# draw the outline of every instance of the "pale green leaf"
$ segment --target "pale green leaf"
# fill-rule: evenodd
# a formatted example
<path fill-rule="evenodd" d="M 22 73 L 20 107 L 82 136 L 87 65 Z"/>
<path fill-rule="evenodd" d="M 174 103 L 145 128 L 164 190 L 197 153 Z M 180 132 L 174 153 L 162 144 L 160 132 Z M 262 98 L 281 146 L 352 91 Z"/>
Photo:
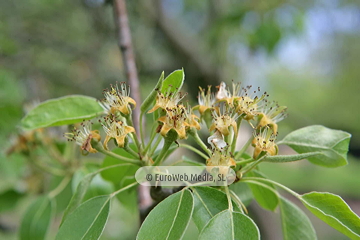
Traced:
<path fill-rule="evenodd" d="M 52 214 L 54 210 L 54 205 L 49 197 L 45 196 L 39 198 L 32 204 L 30 206 L 27 210 L 23 218 L 20 228 L 20 240 L 41 240 L 45 239 L 46 234 L 50 225 L 51 221 Z"/>
<path fill-rule="evenodd" d="M 285 144 L 289 146 L 297 152 L 300 153 L 321 152 L 322 154 L 307 158 L 311 163 L 327 167 L 337 167 L 342 166 L 347 164 L 347 153 L 351 135 L 348 133 L 343 131 L 330 129 L 323 126 L 317 125 L 306 127 L 290 133 L 283 140 L 278 143 L 281 144 Z"/>
<path fill-rule="evenodd" d="M 13 189 L 10 189 L 0 194 L 0 213 L 7 211 L 9 211 L 16 207 L 16 206 L 18 202 L 24 195 L 23 193 L 19 193 L 19 192 Z"/>
<path fill-rule="evenodd" d="M 275 210 L 279 202 L 279 200 L 278 195 L 277 195 L 272 191 L 271 190 L 266 188 L 259 185 L 253 184 L 249 182 L 248 184 L 251 190 L 254 197 L 259 204 L 259 205 L 265 209 L 273 211 Z M 264 175 L 257 171 L 253 171 L 249 173 L 245 176 L 251 177 L 255 177 L 266 178 Z M 276 192 L 275 188 L 272 184 L 268 183 L 264 183 L 272 189 Z"/>
<path fill-rule="evenodd" d="M 104 110 L 102 108 L 98 103 L 96 99 L 91 97 L 78 95 L 72 95 L 64 97 L 48 100 L 41 103 L 29 112 L 21 121 L 21 127 L 26 130 L 30 130 L 40 128 L 54 126 L 65 125 L 77 123 L 86 120 L 91 119 L 102 114 Z"/>
<path fill-rule="evenodd" d="M 94 240 L 99 239 L 103 231 L 108 218 L 110 205 L 110 196 L 100 196 L 90 199 L 82 204 L 72 213 L 68 216 L 61 226 L 56 236 L 56 240 Z"/>
<path fill-rule="evenodd" d="M 161 90 L 162 93 L 168 92 L 169 91 L 173 93 L 174 94 L 178 92 L 181 88 L 183 84 L 185 76 L 183 69 L 179 70 L 176 70 L 167 76 L 163 82 Z"/>
<path fill-rule="evenodd" d="M 282 225 L 283 235 L 283 240 L 312 240 L 317 239 L 315 231 L 309 219 L 301 209 L 291 202 L 284 198 L 280 198 L 280 205 Z"/>
<path fill-rule="evenodd" d="M 240 199 L 245 206 L 248 206 L 253 199 L 254 198 L 251 190 L 248 184 L 244 183 L 239 181 L 239 182 L 234 183 L 229 186 L 229 189 L 233 191 Z"/>
<path fill-rule="evenodd" d="M 69 214 L 70 214 L 81 204 L 84 197 L 89 187 L 92 180 L 95 176 L 98 173 L 90 173 L 83 178 L 77 186 L 76 190 L 73 195 L 64 213 L 61 224 L 63 223 Z"/>
<path fill-rule="evenodd" d="M 192 194 L 187 190 L 183 190 L 171 195 L 157 205 L 149 214 L 143 223 L 137 235 L 137 239 L 142 240 L 151 240 L 166 239 L 170 240 L 175 239 L 181 239 L 191 219 L 192 214 L 194 205 L 194 200 Z"/>
<path fill-rule="evenodd" d="M 312 213 L 332 227 L 339 231 L 347 236 L 352 239 L 360 239 L 360 219 L 351 209 L 341 197 L 337 195 L 325 192 L 311 192 L 306 194 L 301 195 L 300 199 L 303 203 Z"/>
<path fill-rule="evenodd" d="M 260 233 L 258 228 L 252 219 L 245 215 L 241 213 L 237 212 L 233 212 L 229 210 L 224 210 L 213 217 L 203 229 L 199 236 L 199 240 L 207 240 L 211 239 L 222 240 L 237 239 L 256 240 L 260 240 Z"/>
<path fill-rule="evenodd" d="M 220 212 L 224 210 L 228 209 L 228 201 L 227 197 L 225 193 L 216 189 L 209 187 L 192 187 L 194 198 L 194 205 L 193 220 L 199 231 L 201 231 L 206 224 L 207 224 L 210 219 Z M 233 205 L 236 211 L 240 211 L 234 202 L 233 201 Z"/>
<path fill-rule="evenodd" d="M 152 105 L 156 98 L 157 93 L 162 87 L 164 79 L 164 72 L 162 72 L 162 73 L 158 81 L 158 82 L 155 87 L 149 94 L 146 99 L 145 99 L 141 105 L 140 110 L 141 108 L 141 112 L 143 112 L 147 111 L 147 109 Z"/>
<path fill-rule="evenodd" d="M 102 171 L 101 174 L 102 178 L 115 184 L 115 186 L 118 186 L 122 180 L 128 176 L 135 176 L 135 174 L 139 166 L 133 165 L 127 165 L 125 166 L 121 166 L 115 167 Z M 102 168 L 110 167 L 111 166 L 118 165 L 122 163 L 126 164 L 126 162 L 120 160 L 112 157 L 110 156 L 106 156 L 101 167 Z M 113 150 L 113 152 L 124 157 L 130 158 L 134 159 L 134 156 L 127 152 L 122 148 L 117 148 Z M 135 145 L 131 144 L 130 147 L 135 149 Z"/>

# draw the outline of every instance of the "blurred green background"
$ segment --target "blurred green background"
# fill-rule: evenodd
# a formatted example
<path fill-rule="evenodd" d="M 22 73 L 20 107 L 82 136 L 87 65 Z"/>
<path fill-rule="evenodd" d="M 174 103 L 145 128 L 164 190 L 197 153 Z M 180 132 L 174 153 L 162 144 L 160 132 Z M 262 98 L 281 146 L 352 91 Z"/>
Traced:
<path fill-rule="evenodd" d="M 155 83 L 163 69 L 166 74 L 183 67 L 186 75 L 184 90 L 190 93 L 187 98 L 190 102 L 196 102 L 197 86 L 217 85 L 221 81 L 238 81 L 260 87 L 270 93 L 270 98 L 288 106 L 289 117 L 279 124 L 280 138 L 295 129 L 314 124 L 321 124 L 331 128 L 345 130 L 352 134 L 348 166 L 337 169 L 326 169 L 312 165 L 305 161 L 283 165 L 265 164 L 260 167 L 268 176 L 300 192 L 315 190 L 332 192 L 343 196 L 356 213 L 360 215 L 360 182 L 357 175 L 360 170 L 360 113 L 360 1 L 325 0 L 307 1 L 255 0 L 251 1 L 211 0 L 202 1 L 182 0 L 139 0 L 127 2 L 134 47 L 143 96 Z M 24 177 L 27 171 L 21 156 L 6 157 L 5 151 L 10 147 L 19 130 L 18 125 L 26 107 L 36 102 L 71 94 L 81 94 L 101 98 L 102 90 L 112 83 L 125 80 L 123 65 L 117 43 L 111 1 L 99 0 L 14 0 L 0 2 L 0 143 L 2 147 L 0 158 L 0 239 L 16 239 L 19 220 L 35 195 L 28 195 Z M 134 238 L 137 226 L 136 220 L 132 222 L 127 219 L 137 219 L 137 213 L 113 205 L 114 213 L 102 239 L 118 239 L 119 234 L 129 239 Z M 281 229 L 278 224 L 279 214 L 270 214 L 261 210 L 254 203 L 251 205 L 260 220 L 263 215 L 274 221 L 258 221 L 264 228 L 263 239 L 281 239 Z M 344 239 L 337 231 L 315 220 L 315 227 L 320 239 Z M 282 148 L 283 154 L 289 150 Z"/>

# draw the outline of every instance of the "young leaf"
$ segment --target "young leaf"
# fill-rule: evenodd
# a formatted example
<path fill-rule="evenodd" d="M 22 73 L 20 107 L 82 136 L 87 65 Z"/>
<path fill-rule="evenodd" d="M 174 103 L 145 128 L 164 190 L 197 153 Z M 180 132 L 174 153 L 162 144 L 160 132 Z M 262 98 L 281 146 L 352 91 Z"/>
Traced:
<path fill-rule="evenodd" d="M 213 217 L 203 229 L 200 233 L 199 240 L 203 240 L 214 239 L 220 240 L 237 239 L 256 240 L 260 240 L 260 233 L 258 228 L 252 219 L 245 215 L 241 213 L 237 212 L 233 212 L 229 210 L 224 210 Z"/>
<path fill-rule="evenodd" d="M 287 135 L 279 144 L 285 144 L 289 146 L 297 152 L 300 153 L 321 152 L 322 154 L 307 158 L 309 161 L 314 164 L 327 167 L 337 167 L 342 166 L 347 164 L 347 157 L 348 147 L 350 140 L 351 135 L 346 132 L 338 130 L 333 130 L 319 125 L 315 125 L 299 129 Z"/>
<path fill-rule="evenodd" d="M 250 183 L 248 183 L 249 186 L 252 192 L 254 197 L 259 204 L 259 205 L 265 209 L 273 211 L 275 210 L 279 202 L 279 200 L 278 195 L 277 195 L 272 191 L 264 187 Z M 250 177 L 254 177 L 267 178 L 261 174 L 261 173 L 257 171 L 253 171 L 249 173 L 246 175 Z M 268 183 L 263 183 L 265 184 L 276 191 L 275 187 L 272 184 Z"/>
<path fill-rule="evenodd" d="M 340 196 L 329 193 L 315 192 L 311 192 L 306 194 L 301 195 L 300 199 L 303 203 L 312 213 L 332 227 L 339 231 L 347 236 L 352 239 L 360 239 L 360 219 L 350 208 L 343 200 Z"/>
<path fill-rule="evenodd" d="M 303 211 L 296 206 L 296 205 L 284 198 L 280 198 L 280 204 L 282 225 L 283 235 L 283 240 L 312 240 L 317 239 L 315 231 L 310 221 Z"/>
<path fill-rule="evenodd" d="M 30 240 L 45 239 L 46 234 L 48 229 L 51 222 L 51 218 L 54 207 L 50 198 L 46 196 L 44 196 L 37 199 L 27 210 L 21 224 L 20 231 L 20 240 Z"/>
<path fill-rule="evenodd" d="M 161 92 L 164 93 L 168 91 L 172 92 L 174 94 L 178 92 L 181 88 L 183 84 L 185 76 L 183 69 L 179 70 L 176 70 L 167 76 L 163 82 L 162 89 L 161 87 Z"/>
<path fill-rule="evenodd" d="M 72 95 L 64 97 L 48 100 L 41 103 L 29 112 L 21 121 L 21 127 L 26 130 L 30 130 L 45 127 L 64 125 L 66 125 L 80 122 L 84 120 L 91 119 L 101 114 L 102 114 L 103 110 L 95 98 L 85 96 L 77 95 Z"/>
<path fill-rule="evenodd" d="M 141 240 L 146 239 L 181 239 L 190 221 L 193 210 L 194 204 L 194 200 L 192 194 L 187 190 L 183 190 L 168 197 L 157 205 L 149 214 L 143 223 L 137 235 L 137 239 Z"/>
<path fill-rule="evenodd" d="M 228 202 L 226 194 L 220 191 L 210 187 L 192 187 L 194 198 L 194 205 L 193 220 L 199 231 L 201 231 L 205 225 L 209 222 L 210 219 L 220 212 L 224 210 L 228 209 Z M 239 210 L 235 203 L 232 203 L 236 211 L 240 211 Z"/>
<path fill-rule="evenodd" d="M 152 104 L 155 100 L 156 99 L 157 91 L 161 89 L 163 84 L 164 78 L 164 72 L 162 72 L 162 73 L 158 81 L 158 82 L 155 87 L 150 93 L 147 97 L 143 102 L 140 108 L 141 110 L 141 112 L 145 112 Z"/>
<path fill-rule="evenodd" d="M 99 239 L 104 229 L 106 222 L 108 218 L 110 205 L 110 196 L 98 196 L 87 201 L 82 204 L 71 214 L 67 218 L 63 223 L 60 228 L 56 236 L 56 240 L 76 240 L 81 239 L 94 240 Z"/>

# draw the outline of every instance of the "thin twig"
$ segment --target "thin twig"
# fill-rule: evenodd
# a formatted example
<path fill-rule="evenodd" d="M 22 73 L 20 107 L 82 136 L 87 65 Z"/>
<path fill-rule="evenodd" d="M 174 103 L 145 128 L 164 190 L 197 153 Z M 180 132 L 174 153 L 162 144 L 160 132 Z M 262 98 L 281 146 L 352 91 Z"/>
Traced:
<path fill-rule="evenodd" d="M 138 105 L 141 104 L 141 99 L 139 86 L 139 82 L 136 65 L 134 52 L 133 51 L 131 34 L 127 12 L 125 0 L 114 0 L 114 6 L 115 24 L 117 28 L 118 44 L 121 51 L 125 70 L 128 82 L 131 90 L 132 96 Z M 133 110 L 134 126 L 137 131 L 136 131 L 139 135 L 139 128 L 140 108 L 138 107 Z"/>
<path fill-rule="evenodd" d="M 113 6 L 114 8 L 115 22 L 118 32 L 118 44 L 121 51 L 127 77 L 131 90 L 132 96 L 139 106 L 141 103 L 141 99 L 140 95 L 139 82 L 135 60 L 135 57 L 133 52 L 131 34 L 127 12 L 125 0 L 114 0 Z M 138 188 L 138 202 L 140 213 L 145 209 L 152 205 L 152 200 L 150 195 L 149 188 L 140 185 Z M 140 108 L 138 107 L 133 110 L 133 119 L 134 127 L 139 138 L 140 134 L 140 124 L 145 124 L 144 122 L 140 123 Z M 141 221 L 143 221 L 145 217 L 140 216 Z M 141 150 L 138 145 L 138 150 L 140 153 Z"/>

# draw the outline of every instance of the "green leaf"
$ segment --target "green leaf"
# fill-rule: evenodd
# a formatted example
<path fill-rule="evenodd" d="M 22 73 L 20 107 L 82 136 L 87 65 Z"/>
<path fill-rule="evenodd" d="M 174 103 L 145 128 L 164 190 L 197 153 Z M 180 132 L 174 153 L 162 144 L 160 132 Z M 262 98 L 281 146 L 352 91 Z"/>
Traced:
<path fill-rule="evenodd" d="M 90 185 L 84 197 L 84 201 L 94 197 L 102 195 L 106 195 L 110 194 L 115 191 L 113 184 L 110 182 L 103 179 L 98 173 L 99 173 L 104 169 L 99 169 L 99 166 L 96 166 L 87 164 L 86 166 L 76 171 L 73 177 L 72 184 L 72 188 L 75 192 L 78 186 L 84 177 L 85 177 L 89 174 L 94 173 L 95 175 L 91 181 Z"/>
<path fill-rule="evenodd" d="M 10 189 L 0 194 L 0 213 L 11 210 L 16 206 L 18 201 L 25 195 L 12 189 Z"/>
<path fill-rule="evenodd" d="M 332 227 L 339 231 L 347 236 L 352 239 L 360 239 L 360 219 L 350 208 L 343 200 L 340 196 L 325 192 L 310 192 L 312 193 L 303 194 L 300 199 L 303 203 L 312 213 Z"/>
<path fill-rule="evenodd" d="M 183 84 L 185 76 L 183 69 L 179 70 L 176 70 L 167 76 L 163 82 L 162 89 L 161 87 L 161 91 L 164 95 L 164 93 L 169 91 L 175 94 L 176 93 L 180 90 Z"/>
<path fill-rule="evenodd" d="M 143 102 L 141 105 L 140 110 L 141 108 L 141 112 L 145 112 L 152 104 L 155 100 L 156 99 L 157 91 L 161 89 L 163 84 L 164 78 L 164 72 L 162 72 L 162 73 L 158 81 L 158 82 L 155 87 L 150 93 L 147 97 Z"/>
<path fill-rule="evenodd" d="M 282 155 L 268 156 L 262 161 L 267 162 L 280 163 L 287 162 L 291 162 L 300 160 L 316 156 L 323 153 L 319 152 L 308 152 L 310 153 L 306 153 L 291 155 Z"/>
<path fill-rule="evenodd" d="M 139 166 L 131 165 L 125 165 L 127 166 L 122 166 L 116 167 L 102 171 L 101 174 L 102 178 L 113 183 L 117 186 L 122 180 L 128 176 L 135 176 L 135 174 Z M 102 168 L 120 164 L 123 163 L 125 164 L 126 162 L 120 160 L 112 157 L 110 156 L 106 156 L 101 167 Z M 124 157 L 130 158 L 134 158 L 131 154 L 127 152 L 122 148 L 117 148 L 112 151 L 113 152 Z M 135 145 L 131 144 L 130 147 L 135 149 Z"/>
<path fill-rule="evenodd" d="M 279 200 L 278 195 L 277 195 L 272 191 L 264 187 L 255 184 L 249 183 L 248 184 L 252 192 L 254 197 L 259 204 L 259 205 L 265 209 L 273 211 L 275 210 L 279 202 Z M 257 171 L 253 171 L 249 173 L 246 175 L 250 177 L 255 177 L 266 178 L 264 175 Z M 276 191 L 275 187 L 272 184 L 268 183 L 262 183 L 265 184 Z"/>
<path fill-rule="evenodd" d="M 94 172 L 96 173 L 91 173 L 85 176 L 80 182 L 77 186 L 76 190 L 73 195 L 65 211 L 62 219 L 61 224 L 64 222 L 68 215 L 72 213 L 82 202 L 85 195 L 92 180 L 95 176 L 98 173 Z"/>
<path fill-rule="evenodd" d="M 231 190 L 238 196 L 245 206 L 248 206 L 254 198 L 251 190 L 248 184 L 242 182 L 238 182 L 230 185 L 229 188 Z"/>
<path fill-rule="evenodd" d="M 132 212 L 136 212 L 138 209 L 138 201 L 137 188 L 138 187 L 134 186 L 116 195 L 117 200 L 118 199 L 122 206 L 123 206 L 128 210 Z M 133 183 L 137 181 L 132 177 L 128 176 L 128 177 L 123 179 L 121 183 L 119 185 L 121 186 L 117 188 L 119 189 L 123 188 Z"/>
<path fill-rule="evenodd" d="M 74 193 L 64 213 L 61 224 L 65 221 L 66 217 L 71 213 L 84 201 L 93 197 L 101 195 L 106 195 L 112 193 L 114 190 L 112 184 L 102 179 L 98 174 L 104 171 L 108 168 L 126 167 L 131 164 L 126 163 L 122 165 L 119 164 L 110 166 L 104 169 L 104 168 L 99 169 L 93 166 L 89 166 L 85 169 L 80 169 L 75 173 L 73 177 L 72 182 Z M 88 172 L 92 170 L 94 172 Z"/>
<path fill-rule="evenodd" d="M 77 95 L 72 95 L 64 97 L 48 100 L 41 103 L 29 112 L 21 121 L 21 127 L 26 130 L 30 130 L 45 127 L 65 125 L 76 123 L 80 122 L 84 120 L 91 119 L 103 113 L 104 111 L 95 98 L 85 96 Z"/>
<path fill-rule="evenodd" d="M 210 219 L 220 212 L 224 210 L 228 209 L 228 201 L 227 197 L 225 193 L 210 187 L 192 187 L 194 198 L 194 210 L 192 218 L 199 231 L 201 231 L 206 224 L 210 221 Z M 232 203 L 236 211 L 239 211 L 235 203 Z"/>
<path fill-rule="evenodd" d="M 281 144 L 285 144 L 289 146 L 297 152 L 300 153 L 321 152 L 322 154 L 307 158 L 309 161 L 314 164 L 327 167 L 337 167 L 342 166 L 347 164 L 347 153 L 351 135 L 346 132 L 338 130 L 334 130 L 318 125 L 313 126 L 305 127 L 290 133 L 283 140 L 278 143 Z"/>
<path fill-rule="evenodd" d="M 80 205 L 74 212 L 70 214 L 60 227 L 59 231 L 56 236 L 56 240 L 77 240 L 81 239 L 92 240 L 98 239 L 101 235 L 103 231 L 108 218 L 110 205 L 110 196 L 98 196 L 87 201 Z"/>
<path fill-rule="evenodd" d="M 27 210 L 23 218 L 20 228 L 20 240 L 41 240 L 45 239 L 45 237 L 51 222 L 52 212 L 53 214 L 54 207 L 50 198 L 45 196 L 39 198 L 32 204 L 30 206 Z"/>
<path fill-rule="evenodd" d="M 193 210 L 194 204 L 194 200 L 192 194 L 187 190 L 183 190 L 171 195 L 157 205 L 149 214 L 143 223 L 137 235 L 137 239 L 141 240 L 146 239 L 146 240 L 153 239 L 181 239 L 190 221 Z"/>
<path fill-rule="evenodd" d="M 56 210 L 53 214 L 58 214 L 59 212 L 61 215 L 66 208 L 69 203 L 71 198 L 73 194 L 71 187 L 70 180 L 63 189 L 59 193 L 54 196 L 53 200 L 56 204 Z M 52 176 L 49 180 L 49 191 L 55 190 L 63 181 L 68 181 L 64 178 L 68 178 L 68 176 Z"/>
<path fill-rule="evenodd" d="M 241 239 L 252 240 L 256 240 L 260 239 L 260 233 L 258 228 L 252 219 L 245 215 L 241 213 L 237 212 L 233 212 L 229 210 L 224 210 L 213 217 L 203 229 L 199 236 L 199 240 L 217 239 L 218 240 Z"/>
<path fill-rule="evenodd" d="M 280 198 L 280 204 L 282 225 L 283 235 L 283 240 L 312 240 L 317 239 L 315 231 L 309 219 L 301 209 L 291 202 L 284 198 Z"/>

